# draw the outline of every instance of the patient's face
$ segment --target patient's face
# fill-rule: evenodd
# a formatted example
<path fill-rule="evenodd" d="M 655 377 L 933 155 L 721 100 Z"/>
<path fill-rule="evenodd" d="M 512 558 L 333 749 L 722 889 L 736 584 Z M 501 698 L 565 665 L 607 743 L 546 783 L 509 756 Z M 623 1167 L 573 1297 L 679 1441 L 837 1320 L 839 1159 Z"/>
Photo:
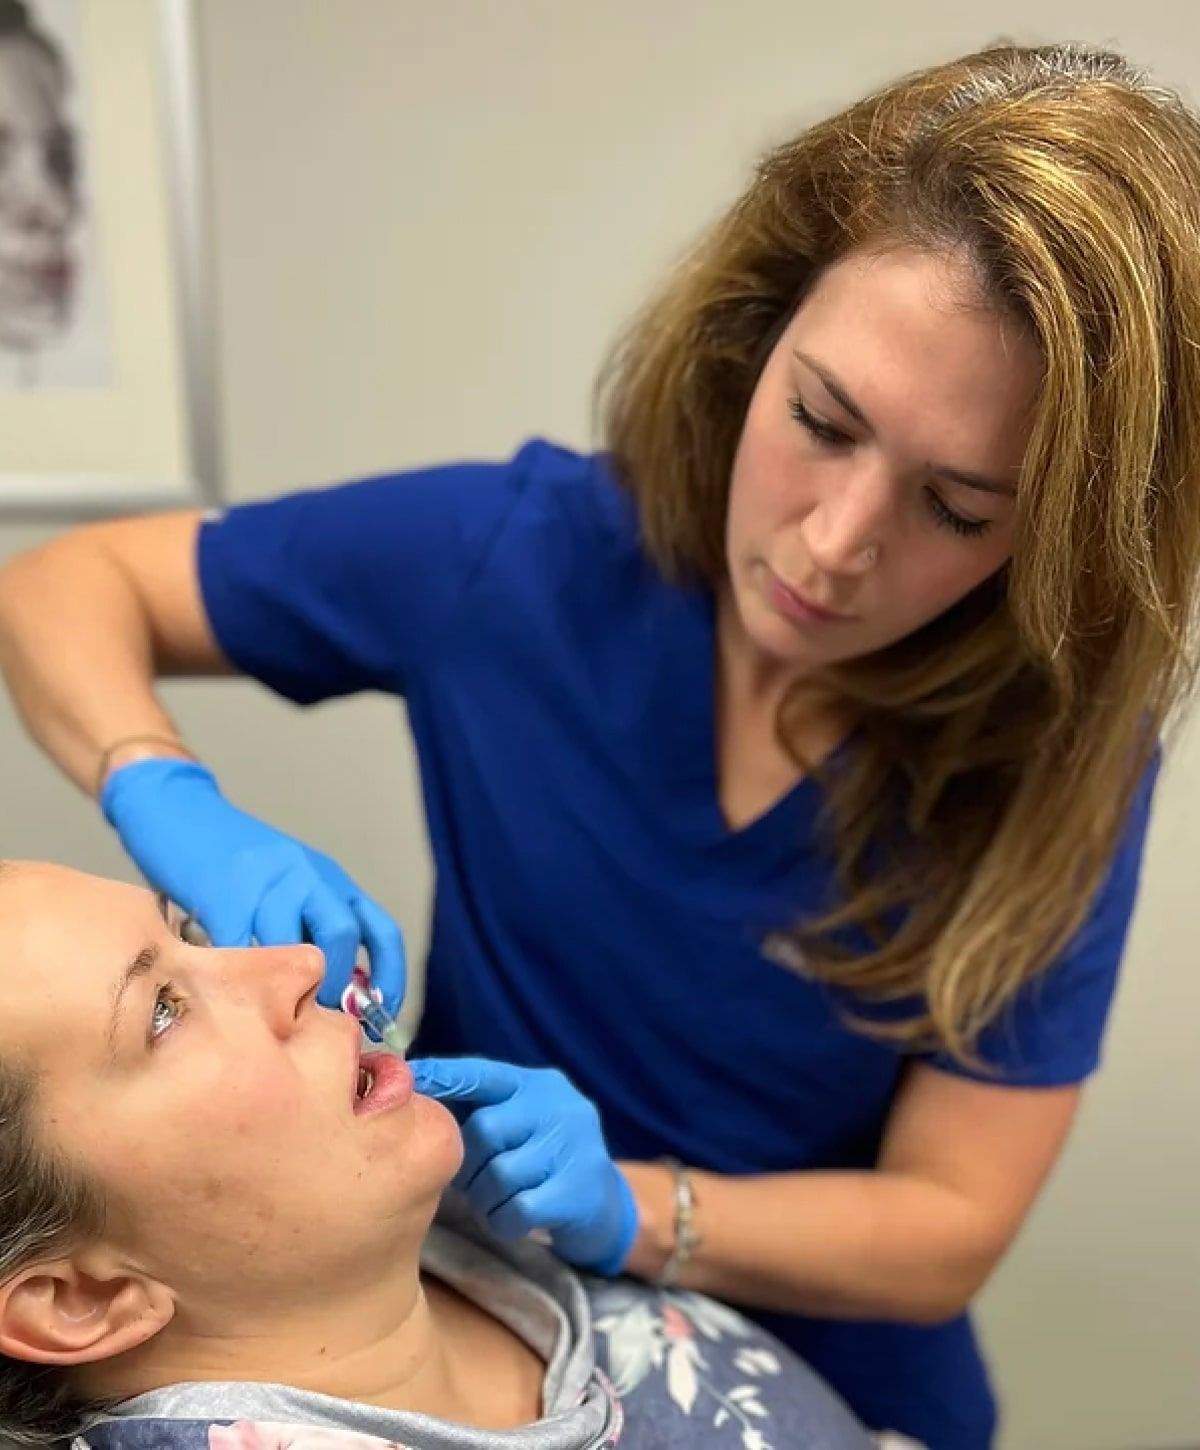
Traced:
<path fill-rule="evenodd" d="M 314 946 L 237 950 L 186 945 L 165 923 L 150 892 L 50 866 L 19 865 L 0 874 L 0 1056 L 25 1059 L 41 1076 L 36 1101 L 43 1134 L 102 1184 L 110 1197 L 109 1237 L 142 1269 L 198 1302 L 238 1301 L 249 1294 L 309 1300 L 326 1283 L 344 1292 L 419 1246 L 439 1195 L 462 1157 L 457 1126 L 439 1103 L 400 1090 L 391 1106 L 371 1113 L 355 1102 L 360 1035 L 352 1019 L 315 1004 L 324 961 Z"/>

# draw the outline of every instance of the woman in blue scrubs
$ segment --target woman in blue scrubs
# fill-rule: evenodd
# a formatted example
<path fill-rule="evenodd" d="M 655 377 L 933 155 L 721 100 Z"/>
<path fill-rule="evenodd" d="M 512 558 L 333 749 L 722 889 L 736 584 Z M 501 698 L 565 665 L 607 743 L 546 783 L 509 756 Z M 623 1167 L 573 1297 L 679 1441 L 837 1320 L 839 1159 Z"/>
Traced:
<path fill-rule="evenodd" d="M 3 663 L 18 706 L 38 740 L 101 804 L 139 868 L 224 943 L 314 938 L 328 956 L 324 1000 L 336 1003 L 360 943 L 391 1006 L 403 993 L 403 955 L 394 925 L 336 864 L 227 802 L 151 693 L 154 674 L 240 671 L 301 704 L 368 689 L 404 697 L 419 756 L 437 879 L 421 1056 L 472 1054 L 564 1069 L 597 1107 L 637 1209 L 637 1231 L 623 1268 L 745 1304 L 824 1375 L 869 1426 L 904 1431 L 936 1450 L 981 1450 L 992 1441 L 996 1410 L 965 1309 L 1016 1233 L 1063 1144 L 1100 1044 L 1136 890 L 1160 731 L 1187 678 L 1200 522 L 1200 130 L 1186 110 L 1108 55 L 1001 47 L 903 80 L 783 145 L 629 331 L 604 377 L 605 450 L 588 456 L 535 440 L 507 461 L 418 470 L 200 515 L 123 520 L 78 530 L 9 565 L 0 580 Z"/>

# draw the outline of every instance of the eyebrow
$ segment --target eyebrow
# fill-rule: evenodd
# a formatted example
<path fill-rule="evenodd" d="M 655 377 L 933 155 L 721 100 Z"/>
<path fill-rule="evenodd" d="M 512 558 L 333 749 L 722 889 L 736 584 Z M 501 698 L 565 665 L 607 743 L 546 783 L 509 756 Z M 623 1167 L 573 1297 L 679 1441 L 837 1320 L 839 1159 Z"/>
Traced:
<path fill-rule="evenodd" d="M 113 993 L 110 1020 L 107 1036 L 107 1049 L 110 1057 L 115 1057 L 125 998 L 131 986 L 154 969 L 160 955 L 160 948 L 156 945 L 147 945 L 126 966 L 122 972 Z"/>
<path fill-rule="evenodd" d="M 834 375 L 812 358 L 799 350 L 794 350 L 794 357 L 816 376 L 833 399 L 862 426 L 873 432 L 873 425 Z M 930 465 L 930 471 L 937 476 L 973 489 L 1010 498 L 1015 496 L 1016 490 L 1013 486 L 974 472 L 940 465 Z"/>

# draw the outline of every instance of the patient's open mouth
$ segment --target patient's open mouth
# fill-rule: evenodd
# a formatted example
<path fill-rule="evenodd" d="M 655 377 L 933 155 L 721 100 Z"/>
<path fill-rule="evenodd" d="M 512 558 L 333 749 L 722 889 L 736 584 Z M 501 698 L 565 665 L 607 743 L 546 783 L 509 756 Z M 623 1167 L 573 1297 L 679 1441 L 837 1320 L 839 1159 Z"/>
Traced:
<path fill-rule="evenodd" d="M 402 1059 L 387 1051 L 374 1051 L 363 1054 L 359 1061 L 354 1089 L 352 1107 L 356 1116 L 382 1112 L 409 1101 L 413 1094 L 413 1084 L 411 1071 Z"/>

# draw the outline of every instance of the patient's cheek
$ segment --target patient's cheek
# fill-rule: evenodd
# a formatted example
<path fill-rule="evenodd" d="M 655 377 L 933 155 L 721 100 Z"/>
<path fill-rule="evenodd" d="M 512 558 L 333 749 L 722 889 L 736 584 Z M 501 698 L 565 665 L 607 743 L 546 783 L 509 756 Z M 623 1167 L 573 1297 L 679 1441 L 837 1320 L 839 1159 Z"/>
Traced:
<path fill-rule="evenodd" d="M 226 1185 L 220 1177 L 210 1175 L 205 1177 L 200 1186 L 198 1197 L 204 1204 L 211 1207 L 217 1206 L 227 1195 Z"/>

